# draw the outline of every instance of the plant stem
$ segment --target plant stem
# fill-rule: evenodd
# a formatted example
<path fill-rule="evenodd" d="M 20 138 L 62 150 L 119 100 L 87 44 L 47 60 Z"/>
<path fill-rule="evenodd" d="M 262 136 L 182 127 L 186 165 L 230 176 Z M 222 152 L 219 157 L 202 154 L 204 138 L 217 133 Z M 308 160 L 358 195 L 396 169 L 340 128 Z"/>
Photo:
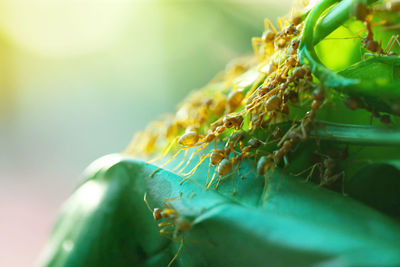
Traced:
<path fill-rule="evenodd" d="M 336 141 L 351 144 L 363 145 L 370 146 L 400 146 L 400 127 L 382 127 L 362 125 L 342 124 L 326 122 L 316 122 L 316 127 L 310 131 L 311 136 L 318 138 L 322 140 Z"/>

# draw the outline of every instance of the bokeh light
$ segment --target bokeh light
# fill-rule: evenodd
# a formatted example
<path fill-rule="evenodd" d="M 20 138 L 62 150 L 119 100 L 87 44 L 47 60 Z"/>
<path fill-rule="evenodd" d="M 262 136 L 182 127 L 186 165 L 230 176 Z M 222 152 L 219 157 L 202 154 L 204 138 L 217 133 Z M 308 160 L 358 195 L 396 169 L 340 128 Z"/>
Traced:
<path fill-rule="evenodd" d="M 291 1 L 73 1 L 22 1 L 6 0 L 0 2 L 0 207 L 2 213 L 0 228 L 0 249 L 3 253 L 0 259 L 0 266 L 32 266 L 49 233 L 59 207 L 78 184 L 80 175 L 86 166 L 100 156 L 123 150 L 134 133 L 165 112 L 173 112 L 177 103 L 190 91 L 203 86 L 233 58 L 251 53 L 250 37 L 260 35 L 263 29 L 263 20 L 266 16 L 276 23 L 277 17 L 285 14 Z"/>

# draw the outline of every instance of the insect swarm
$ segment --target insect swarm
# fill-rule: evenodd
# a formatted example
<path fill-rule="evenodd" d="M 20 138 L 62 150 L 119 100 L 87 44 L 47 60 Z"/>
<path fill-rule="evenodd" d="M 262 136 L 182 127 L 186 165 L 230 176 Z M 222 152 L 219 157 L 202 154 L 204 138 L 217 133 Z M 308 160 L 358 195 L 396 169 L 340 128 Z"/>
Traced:
<path fill-rule="evenodd" d="M 172 150 L 178 150 L 155 171 L 166 166 L 178 156 L 181 152 L 185 151 L 184 159 L 172 169 L 183 176 L 181 184 L 189 179 L 196 171 L 202 162 L 209 158 L 208 173 L 205 183 L 206 190 L 211 186 L 218 174 L 216 189 L 224 177 L 240 172 L 240 164 L 245 160 L 259 158 L 259 146 L 266 142 L 253 138 L 247 146 L 243 145 L 242 139 L 251 137 L 252 131 L 259 129 L 267 129 L 273 124 L 290 120 L 289 102 L 303 102 L 307 98 L 299 94 L 304 94 L 310 91 L 312 80 L 310 69 L 307 65 L 301 65 L 298 59 L 297 52 L 300 43 L 299 36 L 302 30 L 303 24 L 301 19 L 291 17 L 280 21 L 279 31 L 269 20 L 265 20 L 265 31 L 261 37 L 253 38 L 252 43 L 258 62 L 242 67 L 238 70 L 238 64 L 234 65 L 226 71 L 225 77 L 227 81 L 220 91 L 213 93 L 218 97 L 212 97 L 205 92 L 199 91 L 189 96 L 181 105 L 175 117 L 169 124 L 177 126 L 173 129 L 177 129 L 175 138 L 168 136 L 171 141 L 155 159 L 149 162 L 155 162 L 164 157 Z M 287 132 L 282 139 L 276 140 L 277 148 L 270 156 L 273 163 L 268 163 L 264 170 L 272 169 L 278 165 L 282 158 L 288 165 L 288 155 L 294 142 L 306 140 L 308 136 L 307 126 L 313 119 L 321 101 L 314 99 L 309 113 L 305 114 L 300 126 Z M 195 166 L 184 174 L 194 157 L 214 141 L 214 150 L 202 155 Z M 256 70 L 257 76 L 256 80 L 253 84 L 242 87 L 243 81 L 231 77 L 234 74 L 247 77 Z M 217 148 L 217 142 L 225 143 L 224 148 Z M 194 150 L 187 160 L 187 155 L 190 148 Z M 211 166 L 215 166 L 214 173 L 210 175 Z M 263 174 L 268 171 L 258 171 Z"/>
<path fill-rule="evenodd" d="M 305 65 L 304 55 L 315 55 L 315 53 L 304 53 L 309 48 L 304 46 L 310 35 L 314 35 L 313 28 L 305 28 L 306 23 L 321 23 L 313 20 L 305 21 L 305 16 L 293 16 L 302 12 L 294 11 L 290 16 L 279 19 L 279 27 L 275 27 L 267 18 L 264 23 L 265 29 L 261 36 L 252 39 L 255 60 L 249 60 L 245 63 L 239 61 L 229 66 L 221 78 L 216 79 L 218 86 L 212 85 L 191 94 L 183 101 L 175 115 L 167 122 L 171 130 L 167 136 L 157 135 L 157 142 L 150 140 L 145 152 L 161 150 L 157 157 L 149 162 L 156 162 L 174 152 L 159 168 L 165 167 L 182 176 L 181 184 L 197 173 L 202 163 L 209 159 L 207 175 L 202 179 L 206 190 L 217 180 L 213 189 L 217 189 L 222 180 L 231 175 L 240 174 L 240 164 L 244 161 L 254 161 L 258 175 L 269 175 L 275 168 L 289 166 L 291 154 L 297 149 L 299 143 L 311 140 L 319 147 L 320 138 L 311 133 L 318 132 L 317 113 L 325 107 L 333 97 L 329 85 L 325 85 L 322 78 L 316 79 L 313 62 L 310 58 Z M 345 15 L 350 19 L 362 21 L 367 35 L 362 39 L 359 49 L 366 49 L 378 56 L 389 57 L 394 44 L 398 42 L 396 34 L 390 39 L 386 49 L 382 49 L 380 44 L 375 40 L 374 27 L 387 23 L 380 19 L 385 12 L 394 12 L 385 7 L 380 10 L 378 6 L 371 7 L 360 1 L 356 1 Z M 342 98 L 345 105 L 352 110 L 363 108 L 371 111 L 372 115 L 385 124 L 390 124 L 392 118 L 387 114 L 381 114 L 366 102 L 366 98 L 351 94 Z M 333 169 L 332 164 L 321 164 L 316 167 L 324 178 L 329 179 Z M 183 150 L 185 154 L 177 165 L 168 167 Z M 266 138 L 258 139 L 252 134 L 256 131 L 263 131 Z M 281 123 L 288 123 L 291 127 L 275 127 Z M 159 125 L 155 128 L 167 128 Z M 313 12 L 320 12 L 317 7 Z M 210 87 L 214 88 L 212 92 L 208 89 Z M 198 161 L 191 166 L 193 160 Z M 161 149 L 156 147 L 162 144 Z M 374 21 L 375 16 L 379 22 Z"/>

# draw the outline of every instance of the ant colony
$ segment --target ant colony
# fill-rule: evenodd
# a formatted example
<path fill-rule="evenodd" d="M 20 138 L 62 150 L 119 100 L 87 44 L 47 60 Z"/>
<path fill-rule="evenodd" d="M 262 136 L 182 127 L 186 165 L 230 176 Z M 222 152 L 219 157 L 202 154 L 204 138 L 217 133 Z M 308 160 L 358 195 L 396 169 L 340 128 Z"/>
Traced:
<path fill-rule="evenodd" d="M 237 60 L 228 65 L 226 70 L 202 90 L 191 93 L 179 106 L 175 115 L 171 115 L 164 120 L 150 123 L 145 130 L 137 133 L 125 153 L 142 158 L 150 158 L 149 163 L 160 162 L 159 167 L 152 175 L 181 155 L 183 159 L 171 170 L 182 176 L 181 184 L 191 178 L 203 161 L 208 161 L 208 175 L 204 179 L 205 188 L 217 188 L 223 179 L 236 173 L 244 177 L 240 172 L 240 165 L 243 160 L 254 160 L 258 175 L 268 175 L 279 165 L 288 166 L 290 153 L 295 149 L 294 144 L 312 139 L 319 143 L 318 137 L 312 134 L 312 128 L 317 127 L 315 120 L 318 110 L 326 105 L 332 93 L 321 85 L 312 74 L 310 67 L 299 62 L 298 51 L 304 24 L 305 15 L 301 16 L 301 12 L 293 10 L 291 15 L 279 19 L 279 30 L 267 18 L 265 22 L 265 30 L 261 36 L 252 38 L 254 56 Z M 361 21 L 365 27 L 360 34 L 366 35 L 360 41 L 360 48 L 369 53 L 361 53 L 362 59 L 367 55 L 379 55 L 390 56 L 394 54 L 392 50 L 395 44 L 399 43 L 398 36 L 392 36 L 385 49 L 374 39 L 373 26 L 386 24 L 381 13 L 393 11 L 387 5 L 383 7 L 370 8 L 359 2 L 353 9 L 351 19 Z M 314 163 L 310 168 L 308 180 L 316 168 L 320 174 L 320 183 L 325 185 L 334 182 L 343 175 L 337 167 L 336 163 L 327 163 L 328 158 L 333 162 L 335 157 L 316 150 L 316 155 L 322 155 L 319 162 Z M 360 103 L 359 99 L 349 97 L 344 99 L 344 104 L 350 109 L 364 108 L 371 111 L 373 117 L 378 117 L 382 123 L 390 123 L 390 117 L 373 111 L 364 103 Z M 377 22 L 373 22 L 375 12 L 381 12 Z M 264 132 L 264 138 L 256 137 L 255 132 Z M 190 164 L 195 158 L 198 162 L 188 171 Z M 292 108 L 297 110 L 296 114 L 290 112 Z M 304 113 L 300 117 L 298 110 Z"/>
<path fill-rule="evenodd" d="M 203 176 L 205 190 L 218 187 L 225 178 L 238 175 L 242 178 L 249 174 L 241 174 L 240 164 L 245 160 L 253 163 L 254 175 L 264 176 L 267 182 L 277 167 L 290 166 L 290 154 L 296 151 L 298 145 L 307 142 L 315 145 L 314 160 L 302 169 L 297 175 L 305 174 L 305 181 L 312 180 L 323 186 L 329 186 L 340 181 L 345 175 L 340 163 L 346 160 L 348 152 L 347 147 L 340 151 L 322 151 L 316 129 L 324 130 L 316 121 L 317 115 L 329 102 L 334 96 L 331 90 L 323 86 L 313 74 L 309 65 L 301 64 L 298 57 L 305 20 L 307 13 L 293 10 L 291 15 L 280 19 L 278 29 L 266 18 L 265 29 L 261 36 L 252 39 L 254 56 L 240 59 L 229 64 L 223 74 L 218 76 L 204 89 L 191 93 L 179 106 L 175 115 L 171 115 L 163 120 L 150 123 L 146 129 L 136 134 L 125 152 L 136 157 L 150 159 L 147 163 L 157 163 L 158 167 L 151 176 L 165 166 L 182 177 L 181 184 L 195 174 L 200 165 L 204 162 L 208 168 L 207 175 Z M 353 39 L 359 38 L 360 62 L 366 56 L 392 56 L 394 45 L 399 44 L 398 35 L 393 35 L 384 50 L 381 43 L 374 39 L 374 27 L 385 26 L 384 13 L 394 12 L 392 7 L 388 5 L 370 8 L 360 2 L 353 7 L 350 20 L 362 22 L 363 28 Z M 183 241 L 182 233 L 191 229 L 191 223 L 180 215 L 171 203 L 177 199 L 168 199 L 163 202 L 164 208 L 151 208 L 145 196 L 144 201 L 161 229 L 160 233 L 169 235 L 174 240 L 180 240 L 181 244 L 177 253 L 170 264 L 174 261 L 182 247 Z M 376 116 L 382 123 L 390 124 L 390 117 L 376 112 L 360 99 L 351 96 L 343 99 L 344 106 L 352 110 L 363 108 L 371 112 L 371 118 Z M 177 158 L 181 159 L 175 164 Z M 236 192 L 235 186 L 232 193 Z"/>

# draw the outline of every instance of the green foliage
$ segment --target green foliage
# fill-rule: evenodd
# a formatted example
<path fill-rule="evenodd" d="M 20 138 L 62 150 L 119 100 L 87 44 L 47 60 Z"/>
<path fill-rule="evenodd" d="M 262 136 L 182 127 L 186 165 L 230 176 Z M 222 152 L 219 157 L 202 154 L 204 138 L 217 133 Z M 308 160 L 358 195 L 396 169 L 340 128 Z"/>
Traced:
<path fill-rule="evenodd" d="M 164 266 L 170 263 L 180 266 L 306 266 L 314 265 L 345 266 L 400 266 L 400 170 L 400 135 L 396 120 L 400 99 L 399 72 L 400 58 L 396 56 L 378 55 L 362 60 L 359 50 L 360 39 L 345 45 L 339 60 L 328 54 L 335 44 L 335 40 L 324 43 L 328 38 L 342 35 L 347 29 L 360 29 L 360 23 L 354 20 L 352 10 L 357 3 L 371 4 L 376 1 L 342 1 L 322 0 L 306 17 L 298 53 L 301 63 L 309 65 L 318 83 L 328 91 L 326 104 L 317 111 L 316 120 L 311 120 L 307 140 L 294 144 L 288 152 L 288 162 L 275 161 L 276 165 L 264 175 L 257 175 L 257 162 L 248 158 L 237 162 L 228 175 L 217 176 L 210 189 L 206 190 L 206 184 L 219 166 L 211 166 L 207 160 L 201 162 L 214 148 L 213 142 L 194 155 L 190 164 L 185 156 L 167 157 L 168 164 L 160 168 L 122 154 L 106 156 L 93 163 L 86 172 L 85 179 L 65 205 L 42 258 L 41 266 Z M 351 111 L 341 103 L 346 96 L 350 96 L 375 115 L 380 112 L 390 113 L 394 123 L 387 126 L 369 122 L 371 113 L 364 110 Z M 292 127 L 292 120 L 255 129 L 245 128 L 251 134 L 243 137 L 246 145 L 251 137 L 267 141 L 277 127 L 285 132 Z M 258 160 L 263 155 L 270 155 L 279 145 L 267 144 L 251 155 Z M 290 120 L 301 117 L 307 107 L 293 104 L 290 108 Z M 245 80 L 245 90 L 259 85 L 261 80 L 250 74 Z M 181 184 L 183 178 L 176 171 L 177 167 L 186 164 L 184 170 L 197 170 Z M 165 217 L 158 217 L 156 208 L 161 209 Z M 244 153 L 241 146 L 236 144 L 237 153 Z M 189 150 L 189 155 L 196 150 L 196 146 Z M 223 133 L 226 139 L 232 131 Z M 216 144 L 220 149 L 226 143 Z M 213 90 L 211 86 L 208 92 L 212 96 Z"/>
<path fill-rule="evenodd" d="M 354 17 L 351 12 L 351 8 L 356 4 L 366 2 L 370 3 L 376 1 L 361 1 L 347 0 L 343 1 L 331 0 L 323 0 L 311 11 L 306 20 L 300 47 L 299 58 L 302 63 L 310 65 L 312 72 L 320 81 L 324 85 L 328 87 L 333 88 L 358 99 L 368 105 L 372 110 L 398 114 L 397 108 L 400 103 L 400 83 L 398 76 L 400 61 L 400 57 L 396 56 L 383 56 L 377 55 L 367 60 L 359 62 L 338 73 L 326 67 L 319 58 L 315 50 L 315 45 L 339 27 L 346 21 Z M 353 49 L 343 50 L 338 57 L 343 58 L 351 58 L 351 54 L 354 53 Z M 327 15 L 324 13 L 330 8 Z"/>
<path fill-rule="evenodd" d="M 190 218 L 191 230 L 179 234 L 176 238 L 184 237 L 184 247 L 176 262 L 180 266 L 277 266 L 307 266 L 319 263 L 331 263 L 342 266 L 357 265 L 400 265 L 400 224 L 375 210 L 351 198 L 305 182 L 293 176 L 286 170 L 275 170 L 273 179 L 269 182 L 268 191 L 264 190 L 265 178 L 254 175 L 254 168 L 246 162 L 242 163 L 241 172 L 253 172 L 243 180 L 236 176 L 235 181 L 237 193 L 232 195 L 232 178 L 227 179 L 218 189 L 204 190 L 204 175 L 208 170 L 207 164 L 203 164 L 191 180 L 179 186 L 180 177 L 167 170 L 158 171 L 152 179 L 148 177 L 157 167 L 117 155 L 111 155 L 98 160 L 86 175 L 86 179 L 65 205 L 48 246 L 42 265 L 53 266 L 166 266 L 178 249 L 179 243 L 160 236 L 151 214 L 143 201 L 143 195 L 147 192 L 149 202 L 152 207 L 163 207 L 162 201 L 169 198 L 180 197 L 172 203 L 182 217 Z M 94 183 L 102 189 L 91 195 L 81 193 L 91 191 Z M 377 196 L 375 191 L 364 191 L 372 198 Z M 93 198 L 97 199 L 96 204 L 89 201 Z"/>

